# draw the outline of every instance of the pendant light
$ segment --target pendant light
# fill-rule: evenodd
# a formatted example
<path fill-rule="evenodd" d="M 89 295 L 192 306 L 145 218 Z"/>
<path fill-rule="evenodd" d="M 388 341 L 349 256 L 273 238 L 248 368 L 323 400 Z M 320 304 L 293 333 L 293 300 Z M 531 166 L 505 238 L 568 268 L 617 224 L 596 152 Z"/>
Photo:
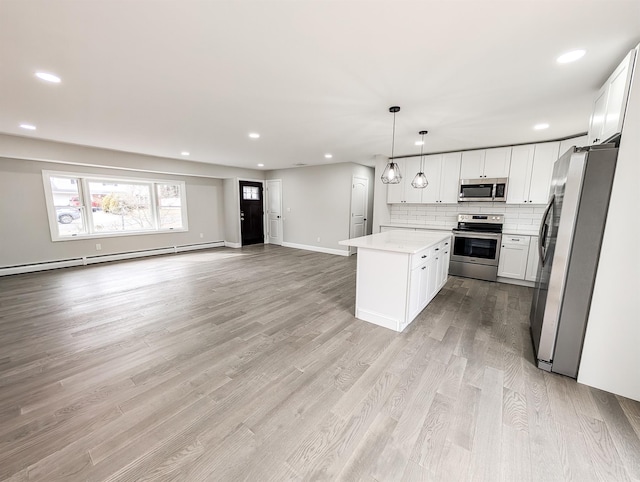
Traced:
<path fill-rule="evenodd" d="M 402 176 L 398 164 L 393 161 L 394 153 L 395 131 L 395 114 L 400 111 L 400 107 L 396 106 L 389 107 L 389 112 L 394 114 L 393 120 L 392 143 L 391 156 L 382 174 L 381 179 L 384 184 L 398 184 L 402 180 Z"/>
<path fill-rule="evenodd" d="M 411 184 L 414 188 L 423 189 L 428 186 L 428 181 L 424 173 L 424 158 L 423 153 L 424 141 L 424 137 L 429 131 L 420 131 L 419 133 L 422 137 L 421 148 L 421 152 L 420 171 L 416 175 L 413 180 Z"/>

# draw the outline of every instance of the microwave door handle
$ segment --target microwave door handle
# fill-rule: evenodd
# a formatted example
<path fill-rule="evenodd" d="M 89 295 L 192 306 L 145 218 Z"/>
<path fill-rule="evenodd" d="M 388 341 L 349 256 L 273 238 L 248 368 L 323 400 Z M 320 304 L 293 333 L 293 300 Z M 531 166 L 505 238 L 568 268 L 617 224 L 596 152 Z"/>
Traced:
<path fill-rule="evenodd" d="M 497 185 L 498 184 L 494 183 L 492 189 L 492 197 L 491 195 L 492 200 L 495 200 L 496 195 L 497 191 Z"/>
<path fill-rule="evenodd" d="M 542 266 L 544 267 L 546 246 L 545 246 L 547 231 L 548 233 L 549 226 L 547 223 L 547 218 L 553 206 L 555 199 L 555 195 L 552 195 L 548 205 L 547 206 L 541 220 L 541 223 L 539 229 L 539 236 L 538 249 L 539 259 Z"/>

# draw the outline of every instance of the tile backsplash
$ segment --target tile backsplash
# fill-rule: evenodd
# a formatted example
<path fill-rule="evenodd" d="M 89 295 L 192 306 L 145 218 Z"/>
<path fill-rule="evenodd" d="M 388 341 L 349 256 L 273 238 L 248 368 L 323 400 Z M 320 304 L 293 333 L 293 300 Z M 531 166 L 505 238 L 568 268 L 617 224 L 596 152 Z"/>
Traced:
<path fill-rule="evenodd" d="M 546 206 L 542 205 L 514 205 L 496 202 L 468 202 L 470 203 L 447 204 L 392 204 L 390 211 L 390 223 L 397 224 L 435 226 L 442 226 L 448 228 L 456 227 L 458 213 L 475 214 L 503 214 L 505 218 L 504 225 L 504 230 L 523 231 L 535 230 L 539 225 Z"/>

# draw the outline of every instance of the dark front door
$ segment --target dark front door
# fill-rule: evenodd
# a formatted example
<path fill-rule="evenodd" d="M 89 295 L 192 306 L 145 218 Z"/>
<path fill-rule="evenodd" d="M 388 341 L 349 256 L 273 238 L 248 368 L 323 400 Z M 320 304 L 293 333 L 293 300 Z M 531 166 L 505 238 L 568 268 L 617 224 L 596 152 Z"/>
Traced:
<path fill-rule="evenodd" d="M 263 192 L 262 183 L 258 182 L 244 181 L 240 181 L 240 209 L 242 246 L 261 243 L 264 243 L 263 208 Z"/>

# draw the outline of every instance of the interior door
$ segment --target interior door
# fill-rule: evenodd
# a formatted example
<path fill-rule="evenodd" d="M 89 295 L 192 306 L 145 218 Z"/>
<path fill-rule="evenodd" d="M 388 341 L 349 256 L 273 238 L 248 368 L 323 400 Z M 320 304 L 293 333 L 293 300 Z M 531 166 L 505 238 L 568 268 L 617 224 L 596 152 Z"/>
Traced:
<path fill-rule="evenodd" d="M 240 208 L 241 230 L 242 245 L 260 244 L 264 242 L 263 199 L 263 187 L 261 182 L 249 181 L 239 181 L 240 189 Z"/>
<path fill-rule="evenodd" d="M 367 216 L 368 194 L 368 188 L 369 180 L 366 178 L 355 176 L 352 179 L 351 213 L 350 238 L 355 238 L 365 236 L 367 232 Z"/>
<path fill-rule="evenodd" d="M 282 181 L 279 179 L 275 180 L 267 180 L 266 184 L 267 228 L 268 242 L 271 244 L 282 245 L 283 239 L 282 201 Z"/>

